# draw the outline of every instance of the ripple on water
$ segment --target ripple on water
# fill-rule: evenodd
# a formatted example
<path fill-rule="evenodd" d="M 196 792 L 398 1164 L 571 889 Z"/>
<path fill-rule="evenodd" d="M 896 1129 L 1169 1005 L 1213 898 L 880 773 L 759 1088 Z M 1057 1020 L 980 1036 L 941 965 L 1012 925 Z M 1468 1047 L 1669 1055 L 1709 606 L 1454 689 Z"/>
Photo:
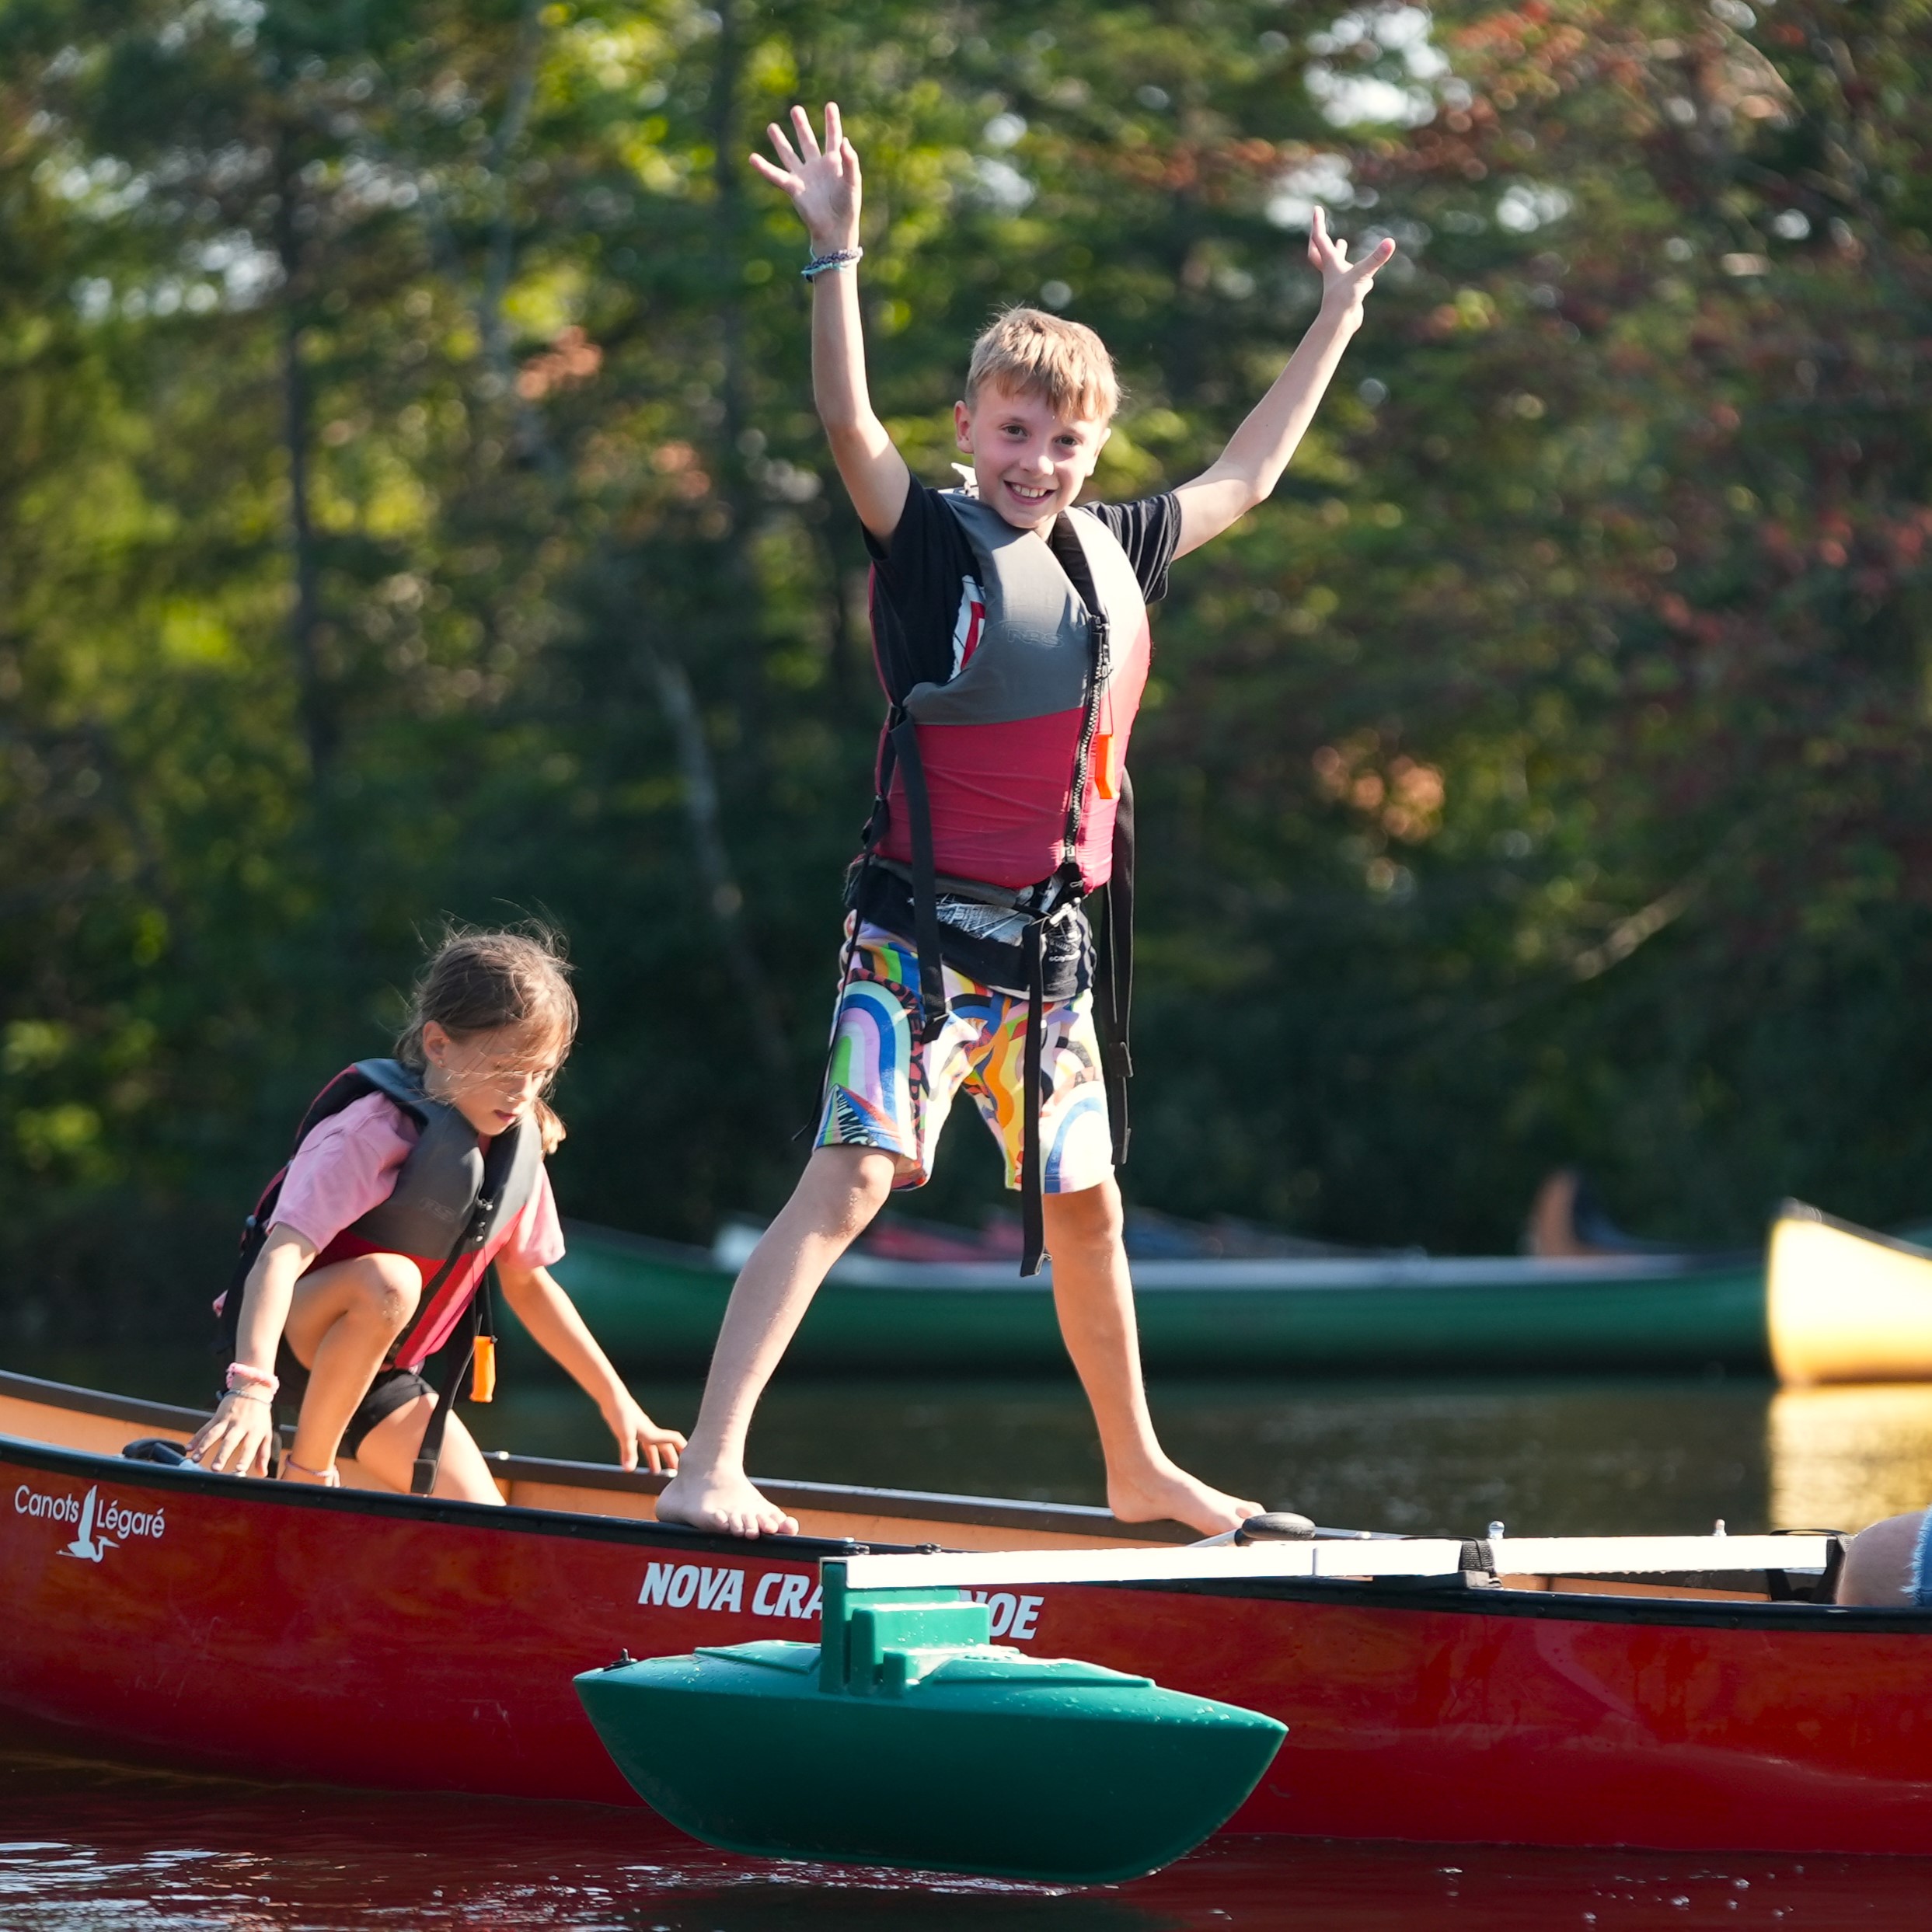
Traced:
<path fill-rule="evenodd" d="M 646 1812 L 253 1786 L 137 1773 L 18 1755 L 0 1761 L 0 1920 L 9 1932 L 386 1932 L 399 1927 L 479 1932 L 1258 1932 L 1289 1926 L 1334 1932 L 1543 1932 L 1562 1926 L 1598 1932 L 1655 1925 L 1921 1932 L 1932 1890 L 1932 1861 L 1570 1852 L 1243 1839 L 1222 1840 L 1154 1877 L 1123 1886 L 1077 1890 L 942 1874 L 893 1874 L 732 1857 L 692 1843 Z"/>

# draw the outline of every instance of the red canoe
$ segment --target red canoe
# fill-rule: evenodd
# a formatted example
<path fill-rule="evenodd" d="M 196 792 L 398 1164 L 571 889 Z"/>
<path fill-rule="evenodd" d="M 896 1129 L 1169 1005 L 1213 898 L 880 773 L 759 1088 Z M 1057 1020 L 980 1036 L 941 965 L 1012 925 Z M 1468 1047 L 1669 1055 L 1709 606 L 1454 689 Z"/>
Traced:
<path fill-rule="evenodd" d="M 1790 1573 L 1644 1584 L 1563 1576 L 1560 1550 L 1601 1571 L 1611 1540 L 1518 1545 L 1523 1574 L 1484 1545 L 1395 1543 L 1256 1546 L 1253 1553 L 1184 1551 L 1093 1510 L 797 1484 L 775 1485 L 811 1536 L 764 1546 L 704 1537 L 651 1521 L 657 1480 L 587 1465 L 499 1457 L 507 1509 L 215 1477 L 120 1458 L 131 1437 L 187 1435 L 194 1414 L 0 1373 L 0 1731 L 112 1756 L 236 1773 L 347 1784 L 633 1804 L 579 1707 L 573 1673 L 616 1658 L 814 1631 L 818 1561 L 855 1548 L 1032 1551 L 1010 1588 L 987 1588 L 1003 1641 L 1151 1675 L 1167 1686 L 1264 1710 L 1290 1726 L 1277 1761 L 1231 1829 L 1358 1838 L 1822 1852 L 1932 1853 L 1932 1614 L 1783 1601 Z M 1738 1539 L 1739 1562 L 1822 1561 L 1819 1539 Z M 1298 1561 L 1323 1571 L 1418 1564 L 1445 1550 L 1452 1575 L 1270 1575 Z M 1051 1582 L 1057 1551 L 1067 1575 L 1139 1564 L 1153 1581 Z"/>

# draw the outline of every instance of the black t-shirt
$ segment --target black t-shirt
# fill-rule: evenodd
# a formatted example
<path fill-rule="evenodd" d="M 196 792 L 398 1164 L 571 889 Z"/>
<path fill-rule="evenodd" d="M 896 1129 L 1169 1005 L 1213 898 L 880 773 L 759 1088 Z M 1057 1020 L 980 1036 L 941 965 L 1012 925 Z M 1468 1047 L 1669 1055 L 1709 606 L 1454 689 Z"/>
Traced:
<path fill-rule="evenodd" d="M 912 479 L 901 520 L 886 546 L 866 534 L 874 563 L 870 616 L 879 675 L 895 704 L 917 684 L 947 682 L 956 673 L 971 612 L 966 584 L 977 567 L 964 530 L 939 491 Z M 1104 521 L 1131 561 L 1146 602 L 1163 598 L 1180 532 L 1180 507 L 1170 492 L 1128 503 L 1087 506 Z M 985 930 L 989 908 L 940 895 L 942 952 L 949 964 L 982 984 L 1020 992 L 1025 987 L 1021 950 L 1003 932 Z M 1044 972 L 1048 998 L 1066 999 L 1084 989 L 1090 980 L 1094 951 L 1086 920 L 1076 912 L 1047 928 Z M 896 933 L 909 936 L 913 923 L 909 890 L 892 872 L 872 867 L 860 884 L 860 915 Z"/>
<path fill-rule="evenodd" d="M 964 531 L 943 495 L 913 478 L 901 515 L 888 545 L 882 546 L 867 532 L 866 541 L 875 566 L 871 599 L 872 627 L 879 673 L 893 703 L 921 682 L 944 683 L 955 674 L 955 637 L 964 636 L 964 584 L 977 567 Z M 1170 492 L 1134 501 L 1086 506 L 1104 522 L 1130 559 L 1146 602 L 1163 598 L 1180 531 L 1179 506 Z"/>

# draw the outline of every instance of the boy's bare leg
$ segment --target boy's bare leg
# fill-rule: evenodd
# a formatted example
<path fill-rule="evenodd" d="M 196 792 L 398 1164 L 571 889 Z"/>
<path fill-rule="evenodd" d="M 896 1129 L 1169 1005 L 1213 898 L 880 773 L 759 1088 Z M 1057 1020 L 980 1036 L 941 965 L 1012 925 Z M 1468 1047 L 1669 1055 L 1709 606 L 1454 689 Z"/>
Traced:
<path fill-rule="evenodd" d="M 744 1537 L 797 1533 L 797 1522 L 759 1494 L 745 1473 L 744 1449 L 755 1404 L 828 1270 L 878 1212 L 891 1191 L 897 1166 L 893 1155 L 874 1149 L 839 1146 L 816 1149 L 790 1201 L 761 1239 L 737 1279 L 714 1349 L 699 1417 L 675 1474 L 658 1499 L 658 1518 Z"/>
<path fill-rule="evenodd" d="M 1111 1178 L 1094 1187 L 1044 1198 L 1044 1234 L 1052 1263 L 1055 1298 L 1062 1332 L 1095 1415 L 1106 1463 L 1108 1507 L 1123 1522 L 1176 1519 L 1209 1535 L 1231 1529 L 1261 1506 L 1220 1492 L 1180 1469 L 1159 1446 L 1146 1399 L 1129 1274 L 1122 1239 L 1122 1211 L 1117 1183 Z"/>
<path fill-rule="evenodd" d="M 332 1465 L 344 1432 L 395 1341 L 415 1312 L 423 1280 L 417 1264 L 399 1255 L 375 1253 L 314 1271 L 296 1283 L 284 1334 L 289 1348 L 309 1372 L 291 1456 L 309 1470 L 324 1470 Z M 291 1470 L 290 1480 L 315 1480 Z"/>

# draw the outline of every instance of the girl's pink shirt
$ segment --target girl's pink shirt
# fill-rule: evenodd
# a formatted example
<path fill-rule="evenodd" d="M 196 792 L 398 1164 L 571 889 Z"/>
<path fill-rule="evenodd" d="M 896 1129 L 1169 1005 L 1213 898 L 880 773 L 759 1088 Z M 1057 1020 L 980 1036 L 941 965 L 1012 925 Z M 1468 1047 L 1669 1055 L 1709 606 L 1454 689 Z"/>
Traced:
<path fill-rule="evenodd" d="M 385 1096 L 371 1093 L 322 1121 L 305 1138 L 289 1165 L 272 1220 L 304 1236 L 320 1253 L 362 1215 L 390 1196 L 399 1168 L 420 1135 L 415 1122 Z M 546 1267 L 564 1257 L 566 1248 L 547 1170 L 539 1168 L 536 1186 L 500 1252 L 515 1265 L 526 1268 Z"/>

